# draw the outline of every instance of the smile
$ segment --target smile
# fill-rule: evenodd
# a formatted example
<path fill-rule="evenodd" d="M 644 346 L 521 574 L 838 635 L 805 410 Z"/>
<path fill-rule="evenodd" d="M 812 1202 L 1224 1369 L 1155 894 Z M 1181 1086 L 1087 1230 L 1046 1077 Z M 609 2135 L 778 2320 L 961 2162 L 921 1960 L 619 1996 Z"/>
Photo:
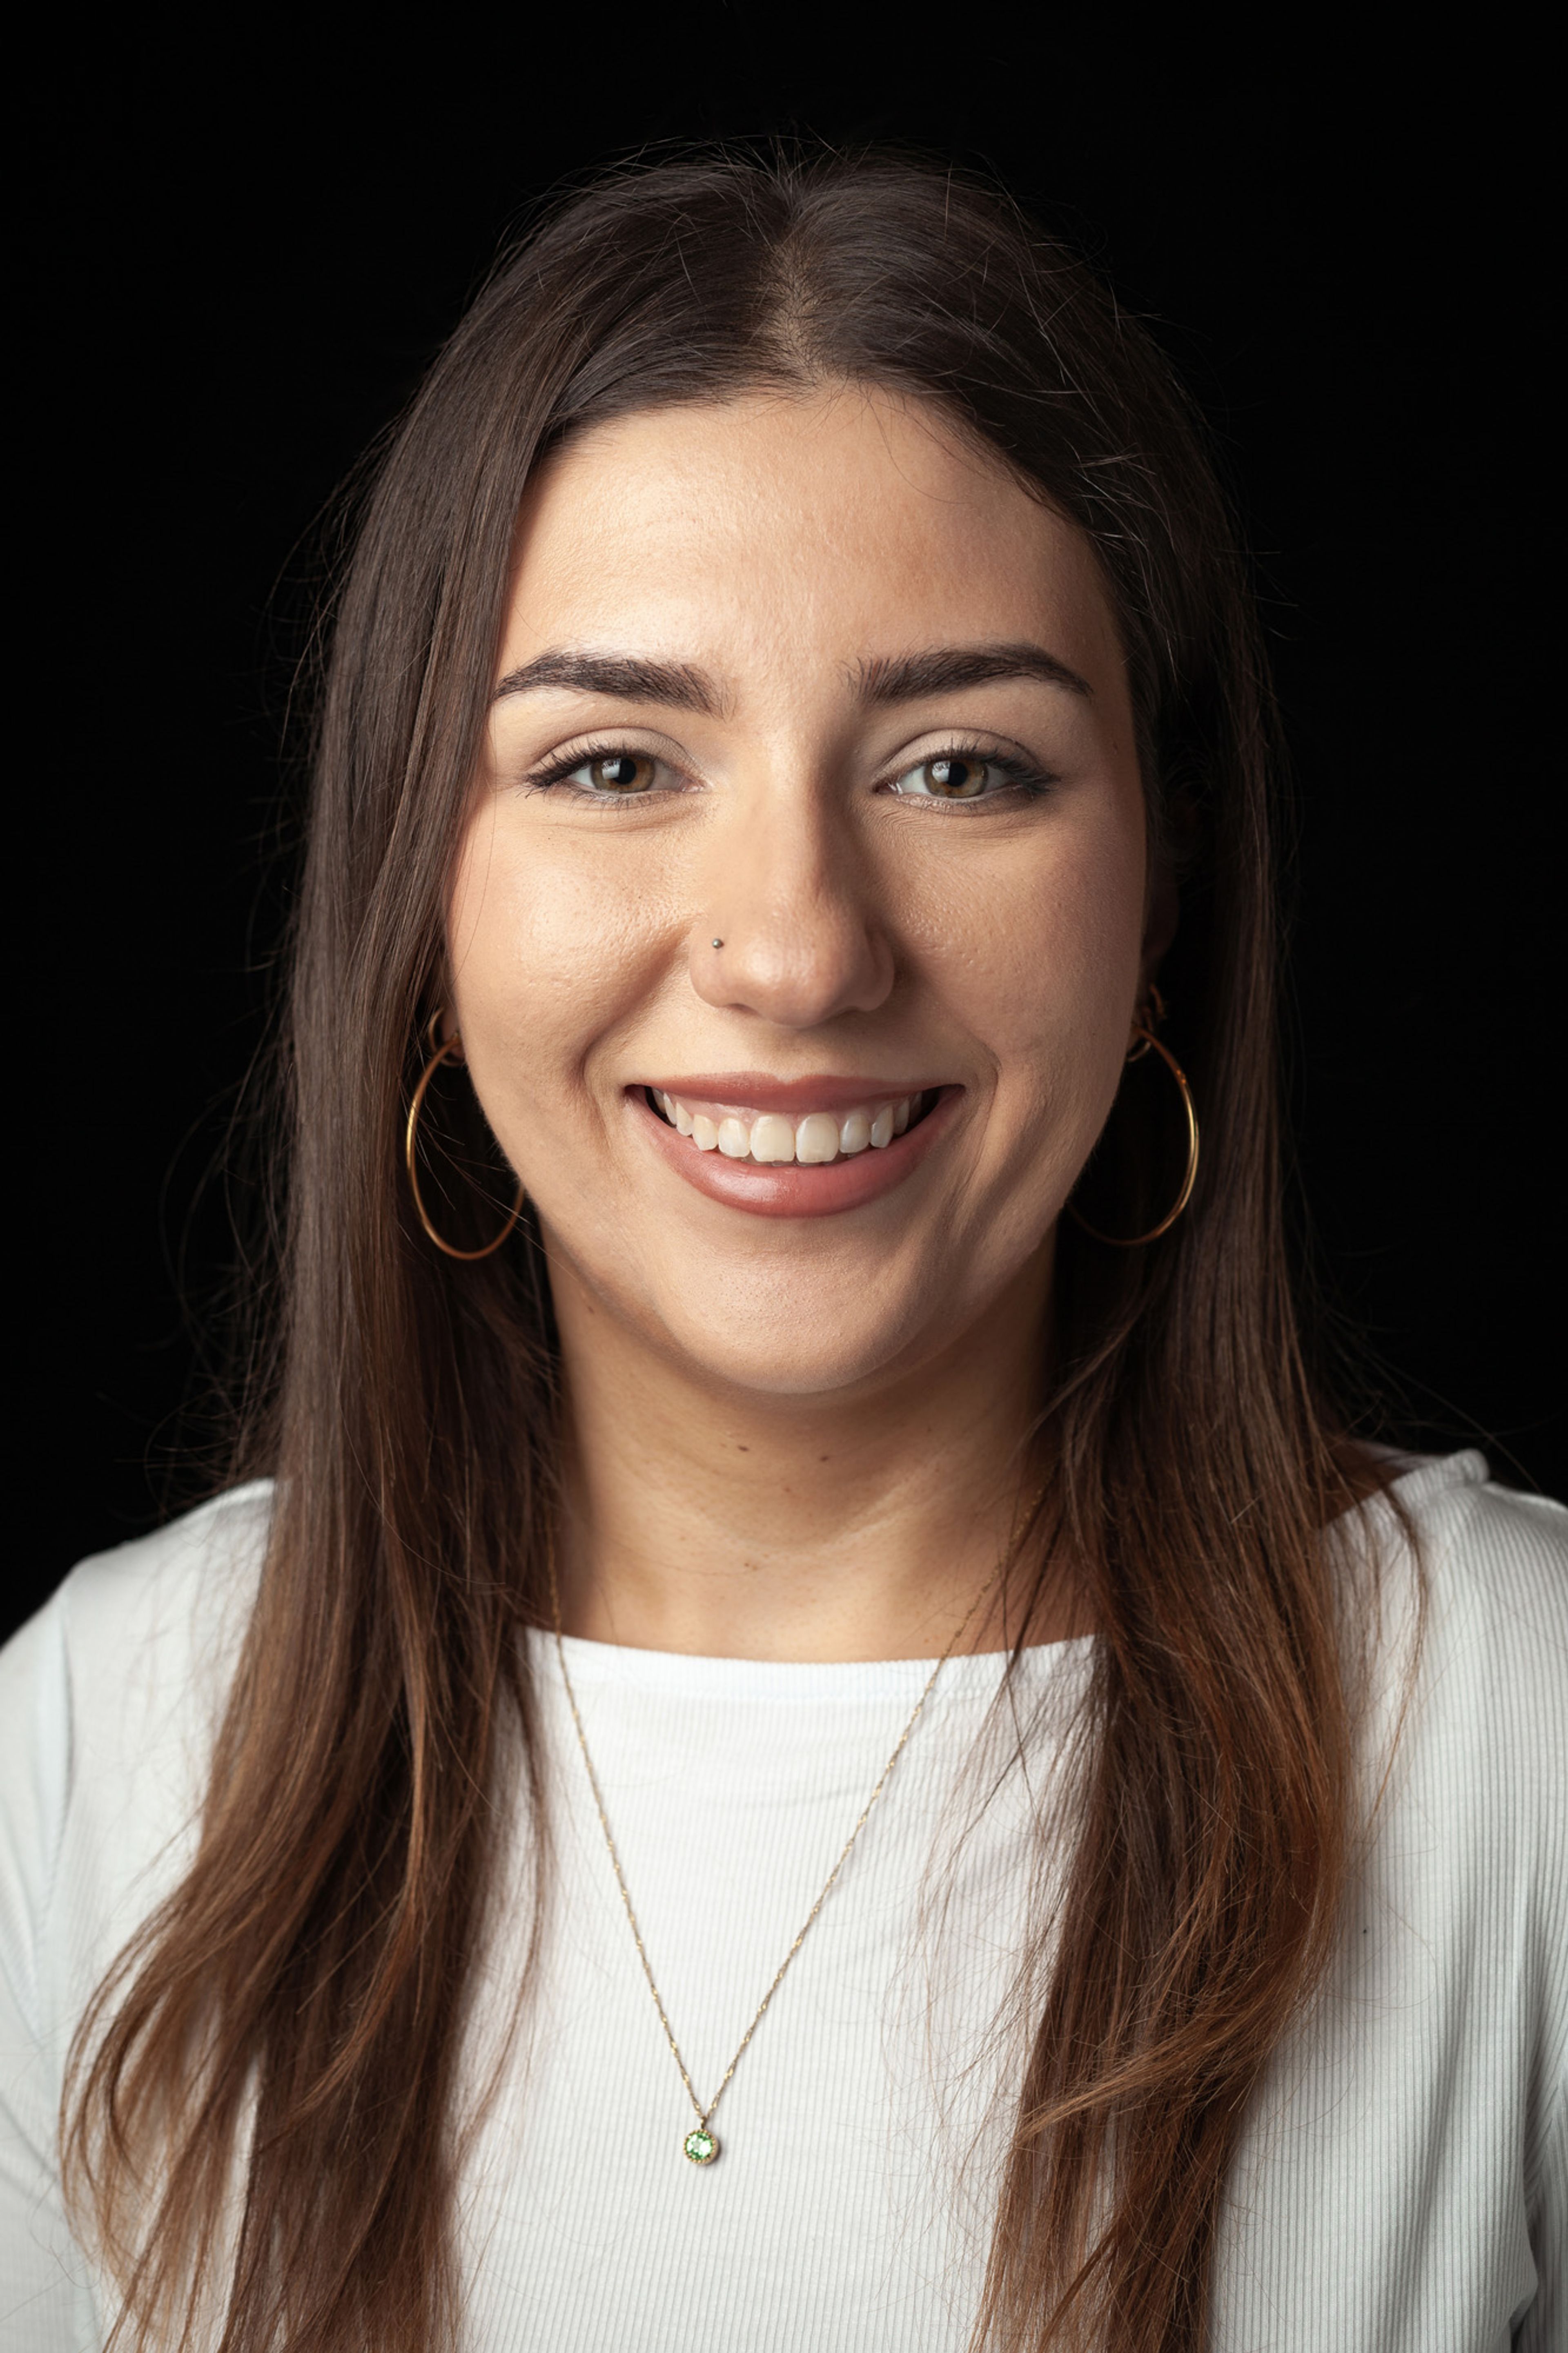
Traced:
<path fill-rule="evenodd" d="M 889 1101 L 870 1101 L 844 1110 L 816 1108 L 797 1116 L 785 1112 L 688 1100 L 668 1091 L 648 1088 L 646 1092 L 651 1108 L 698 1152 L 717 1152 L 731 1161 L 773 1166 L 793 1163 L 826 1166 L 871 1150 L 882 1151 L 929 1113 L 936 1100 L 936 1091 L 923 1090 Z"/>
<path fill-rule="evenodd" d="M 666 1083 L 647 1080 L 627 1086 L 625 1096 L 636 1126 L 673 1173 L 713 1202 L 763 1219 L 816 1219 L 867 1207 L 901 1187 L 952 1129 L 966 1090 L 960 1084 L 910 1085 L 874 1079 L 817 1078 L 781 1082 L 761 1073 L 732 1072 Z"/>

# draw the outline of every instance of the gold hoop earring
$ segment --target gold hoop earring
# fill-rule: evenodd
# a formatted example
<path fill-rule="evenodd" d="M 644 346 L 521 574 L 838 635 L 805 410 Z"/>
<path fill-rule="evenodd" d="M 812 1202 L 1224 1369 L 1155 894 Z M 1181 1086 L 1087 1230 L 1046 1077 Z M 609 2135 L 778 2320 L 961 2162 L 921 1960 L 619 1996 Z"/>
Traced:
<path fill-rule="evenodd" d="M 507 1222 L 494 1240 L 478 1250 L 463 1250 L 450 1244 L 437 1230 L 422 1199 L 416 1168 L 416 1140 L 418 1119 L 429 1084 L 440 1064 L 462 1049 L 458 1033 L 437 1044 L 437 1031 L 445 1008 L 438 1008 L 427 1027 L 427 1039 L 433 1050 L 414 1091 L 406 1121 L 405 1158 L 414 1206 L 426 1235 L 443 1253 L 452 1259 L 471 1262 L 488 1258 L 502 1246 L 519 1221 L 526 1197 L 523 1183 L 519 1179 L 516 1201 Z"/>
<path fill-rule="evenodd" d="M 1128 1238 L 1110 1236 L 1090 1224 L 1069 1200 L 1067 1209 L 1082 1230 L 1107 1246 L 1127 1249 L 1140 1247 L 1163 1236 L 1176 1222 L 1188 1205 L 1195 1182 L 1199 1155 L 1199 1128 L 1187 1080 L 1176 1060 L 1145 1024 L 1134 1024 L 1136 1044 L 1125 1058 L 1128 1064 L 1144 1058 L 1151 1049 L 1159 1055 L 1175 1079 L 1181 1096 L 1187 1129 L 1187 1160 L 1182 1185 L 1174 1204 L 1163 1219 L 1143 1234 Z M 1152 991 L 1153 1020 L 1163 1018 L 1164 1008 L 1157 991 Z"/>

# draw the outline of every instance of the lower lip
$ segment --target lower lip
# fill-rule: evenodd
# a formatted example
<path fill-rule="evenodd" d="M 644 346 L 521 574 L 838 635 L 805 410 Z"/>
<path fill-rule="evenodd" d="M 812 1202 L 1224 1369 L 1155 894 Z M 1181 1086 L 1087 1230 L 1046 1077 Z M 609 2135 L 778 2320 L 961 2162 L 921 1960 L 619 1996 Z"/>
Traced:
<path fill-rule="evenodd" d="M 801 1219 L 831 1216 L 859 1208 L 889 1193 L 910 1176 L 944 1134 L 963 1089 L 945 1089 L 927 1116 L 883 1148 L 869 1146 L 858 1155 L 824 1165 L 763 1164 L 728 1159 L 717 1151 L 700 1151 L 652 1111 L 641 1088 L 627 1091 L 628 1106 L 656 1147 L 677 1174 L 709 1198 L 756 1216 L 779 1219 Z"/>

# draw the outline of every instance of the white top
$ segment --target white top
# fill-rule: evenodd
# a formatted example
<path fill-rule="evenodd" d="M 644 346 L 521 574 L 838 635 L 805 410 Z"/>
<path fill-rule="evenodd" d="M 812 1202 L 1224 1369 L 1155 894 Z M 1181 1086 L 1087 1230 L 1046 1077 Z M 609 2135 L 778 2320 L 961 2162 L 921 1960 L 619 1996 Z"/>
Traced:
<path fill-rule="evenodd" d="M 953 1661 L 714 2117 L 722 2154 L 700 2171 L 680 2152 L 692 2116 L 637 1966 L 547 1641 L 534 1638 L 552 1775 L 557 1875 L 539 1989 L 462 2180 L 472 2353 L 683 2353 L 693 2345 L 782 2353 L 963 2353 L 976 2305 L 1015 2055 L 987 2032 L 1005 1988 L 1024 1894 L 1023 1778 L 1016 1769 L 975 1820 L 963 1771 L 998 1681 L 996 1657 Z M 1432 1609 L 1418 1684 L 1327 1995 L 1275 2063 L 1247 2131 L 1222 2227 L 1215 2353 L 1563 2353 L 1568 2179 L 1568 1512 L 1489 1485 L 1478 1454 L 1419 1465 L 1400 1482 L 1427 1550 Z M 83 2353 L 102 2344 L 108 2303 L 60 2220 L 54 2139 L 65 2048 L 92 1983 L 188 1858 L 213 1715 L 253 1585 L 268 1491 L 250 1487 L 79 1568 L 0 1656 L 0 2341 L 16 2353 Z M 712 2088 L 859 1810 L 930 1668 L 921 1663 L 772 1664 L 639 1652 L 574 1641 L 566 1648 L 590 1742 L 657 1977 L 700 2092 Z M 1055 1711 L 1080 1687 L 1089 1645 L 1069 1642 L 1028 1653 L 1023 1692 L 1036 1789 L 1052 1764 Z M 1369 1771 L 1381 1775 L 1410 1581 L 1390 1572 L 1384 1697 L 1369 1734 Z M 504 2024 L 525 1928 L 520 1914 L 490 1959 L 479 2029 Z"/>

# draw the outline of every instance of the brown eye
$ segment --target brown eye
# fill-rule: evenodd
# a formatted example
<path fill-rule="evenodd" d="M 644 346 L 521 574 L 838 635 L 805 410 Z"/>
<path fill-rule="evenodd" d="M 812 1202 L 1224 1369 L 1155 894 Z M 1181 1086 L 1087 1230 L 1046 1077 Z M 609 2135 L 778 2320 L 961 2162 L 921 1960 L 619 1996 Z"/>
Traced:
<path fill-rule="evenodd" d="M 971 798 L 980 797 L 984 790 L 990 762 L 973 755 L 946 755 L 923 762 L 915 773 L 914 791 L 948 798 Z"/>
<path fill-rule="evenodd" d="M 623 795 L 648 791 L 654 780 L 657 764 L 649 755 L 621 754 L 596 757 L 584 764 L 590 790 Z"/>
<path fill-rule="evenodd" d="M 943 757 L 925 764 L 929 789 L 948 797 L 970 797 L 977 796 L 984 787 L 987 764 L 981 760 L 964 757 Z"/>

